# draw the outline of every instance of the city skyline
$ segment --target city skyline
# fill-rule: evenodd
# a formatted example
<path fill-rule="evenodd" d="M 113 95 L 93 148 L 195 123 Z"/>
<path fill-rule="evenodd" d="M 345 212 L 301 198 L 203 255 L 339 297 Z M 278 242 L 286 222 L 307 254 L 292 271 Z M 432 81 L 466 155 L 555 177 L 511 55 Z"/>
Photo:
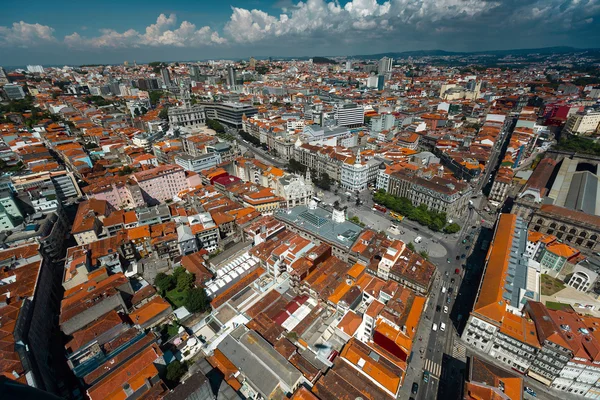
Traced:
<path fill-rule="evenodd" d="M 325 55 L 336 56 L 418 50 L 441 49 L 452 51 L 472 51 L 559 46 L 594 47 L 600 37 L 598 22 L 600 7 L 596 2 L 529 1 L 525 2 L 468 1 L 394 0 L 384 2 L 373 0 L 332 1 L 318 0 L 295 2 L 290 0 L 268 1 L 217 3 L 208 2 L 179 2 L 166 6 L 162 1 L 91 4 L 80 5 L 74 10 L 63 1 L 58 1 L 52 10 L 47 10 L 40 1 L 33 1 L 28 10 L 9 4 L 0 18 L 0 56 L 6 65 L 116 63 L 125 61 L 180 60 L 262 57 L 295 57 Z"/>

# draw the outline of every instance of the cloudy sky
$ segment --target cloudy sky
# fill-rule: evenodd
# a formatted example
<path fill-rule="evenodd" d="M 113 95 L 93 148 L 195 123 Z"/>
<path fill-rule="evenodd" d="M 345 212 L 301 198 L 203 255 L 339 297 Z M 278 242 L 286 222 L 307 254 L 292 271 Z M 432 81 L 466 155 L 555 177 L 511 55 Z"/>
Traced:
<path fill-rule="evenodd" d="M 300 2 L 296 0 L 177 0 L 169 1 L 107 0 L 97 1 L 35 0 L 23 1 L 4 0 L 0 15 L 0 65 L 119 63 L 125 60 L 143 62 L 158 60 L 197 60 L 213 58 L 241 59 L 250 57 L 372 54 L 380 52 L 431 49 L 459 51 L 524 48 L 565 45 L 583 48 L 600 47 L 600 0 L 308 0 Z"/>

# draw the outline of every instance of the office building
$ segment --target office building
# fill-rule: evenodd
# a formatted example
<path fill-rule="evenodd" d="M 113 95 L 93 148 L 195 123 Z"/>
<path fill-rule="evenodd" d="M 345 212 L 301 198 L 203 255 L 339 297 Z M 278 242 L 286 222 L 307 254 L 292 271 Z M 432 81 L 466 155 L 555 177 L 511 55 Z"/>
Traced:
<path fill-rule="evenodd" d="M 349 103 L 339 104 L 339 103 L 334 106 L 334 120 L 338 126 L 355 127 L 360 126 L 364 124 L 364 108 L 354 103 Z"/>
<path fill-rule="evenodd" d="M 0 67 L 0 85 L 6 84 L 10 82 L 9 81 L 6 72 L 3 67 Z"/>
<path fill-rule="evenodd" d="M 192 156 L 188 154 L 180 154 L 174 157 L 175 163 L 183 168 L 183 169 L 197 173 L 200 173 L 201 171 L 209 169 L 221 163 L 221 158 L 219 153 L 209 153 L 196 156 Z"/>
<path fill-rule="evenodd" d="M 7 84 L 3 86 L 3 89 L 6 95 L 9 100 L 17 100 L 24 99 L 25 97 L 25 93 L 21 85 L 15 84 Z"/>
<path fill-rule="evenodd" d="M 385 81 L 385 75 L 381 75 L 383 74 L 379 75 L 378 74 L 377 81 L 377 90 L 379 90 L 380 91 L 384 89 Z"/>
<path fill-rule="evenodd" d="M 169 69 L 165 67 L 161 69 L 161 75 L 163 82 L 164 86 L 168 88 L 172 86 L 171 76 L 170 73 Z"/>
<path fill-rule="evenodd" d="M 244 115 L 249 118 L 257 114 L 258 110 L 253 106 L 241 103 L 224 103 L 202 102 L 201 104 L 205 108 L 206 118 L 215 120 L 226 125 L 240 129 L 242 128 Z"/>
<path fill-rule="evenodd" d="M 44 70 L 43 66 L 39 65 L 27 65 L 27 71 L 33 73 L 44 73 Z"/>
<path fill-rule="evenodd" d="M 232 66 L 228 66 L 227 71 L 227 84 L 230 86 L 235 86 L 236 82 L 236 73 Z"/>
<path fill-rule="evenodd" d="M 379 75 L 383 75 L 391 71 L 392 69 L 393 61 L 392 59 L 387 57 L 383 57 L 383 58 L 379 60 L 378 69 L 378 73 Z"/>

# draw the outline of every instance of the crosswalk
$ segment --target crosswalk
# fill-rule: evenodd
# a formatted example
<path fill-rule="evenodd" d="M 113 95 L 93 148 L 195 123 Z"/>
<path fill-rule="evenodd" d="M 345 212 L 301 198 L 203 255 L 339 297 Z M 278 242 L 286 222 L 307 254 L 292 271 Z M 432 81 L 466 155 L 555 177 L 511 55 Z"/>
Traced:
<path fill-rule="evenodd" d="M 432 360 L 426 359 L 423 366 L 423 369 L 430 372 L 431 375 L 438 377 L 440 376 L 442 368 L 440 364 L 433 362 Z"/>
<path fill-rule="evenodd" d="M 466 347 L 464 343 L 460 340 L 454 340 L 453 345 L 453 358 L 460 360 L 466 360 Z"/>

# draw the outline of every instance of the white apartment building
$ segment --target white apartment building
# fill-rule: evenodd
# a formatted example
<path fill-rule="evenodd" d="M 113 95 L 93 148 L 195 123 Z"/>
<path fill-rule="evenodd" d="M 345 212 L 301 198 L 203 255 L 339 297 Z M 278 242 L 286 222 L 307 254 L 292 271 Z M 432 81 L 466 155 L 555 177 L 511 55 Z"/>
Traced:
<path fill-rule="evenodd" d="M 361 191 L 367 189 L 369 168 L 368 164 L 361 161 L 360 151 L 359 150 L 353 163 L 347 161 L 342 164 L 341 171 L 341 184 L 343 188 L 352 192 Z"/>
<path fill-rule="evenodd" d="M 575 135 L 589 135 L 593 134 L 597 132 L 600 124 L 600 112 L 589 112 L 585 113 L 578 113 L 569 117 L 566 123 L 564 128 L 565 132 Z"/>

